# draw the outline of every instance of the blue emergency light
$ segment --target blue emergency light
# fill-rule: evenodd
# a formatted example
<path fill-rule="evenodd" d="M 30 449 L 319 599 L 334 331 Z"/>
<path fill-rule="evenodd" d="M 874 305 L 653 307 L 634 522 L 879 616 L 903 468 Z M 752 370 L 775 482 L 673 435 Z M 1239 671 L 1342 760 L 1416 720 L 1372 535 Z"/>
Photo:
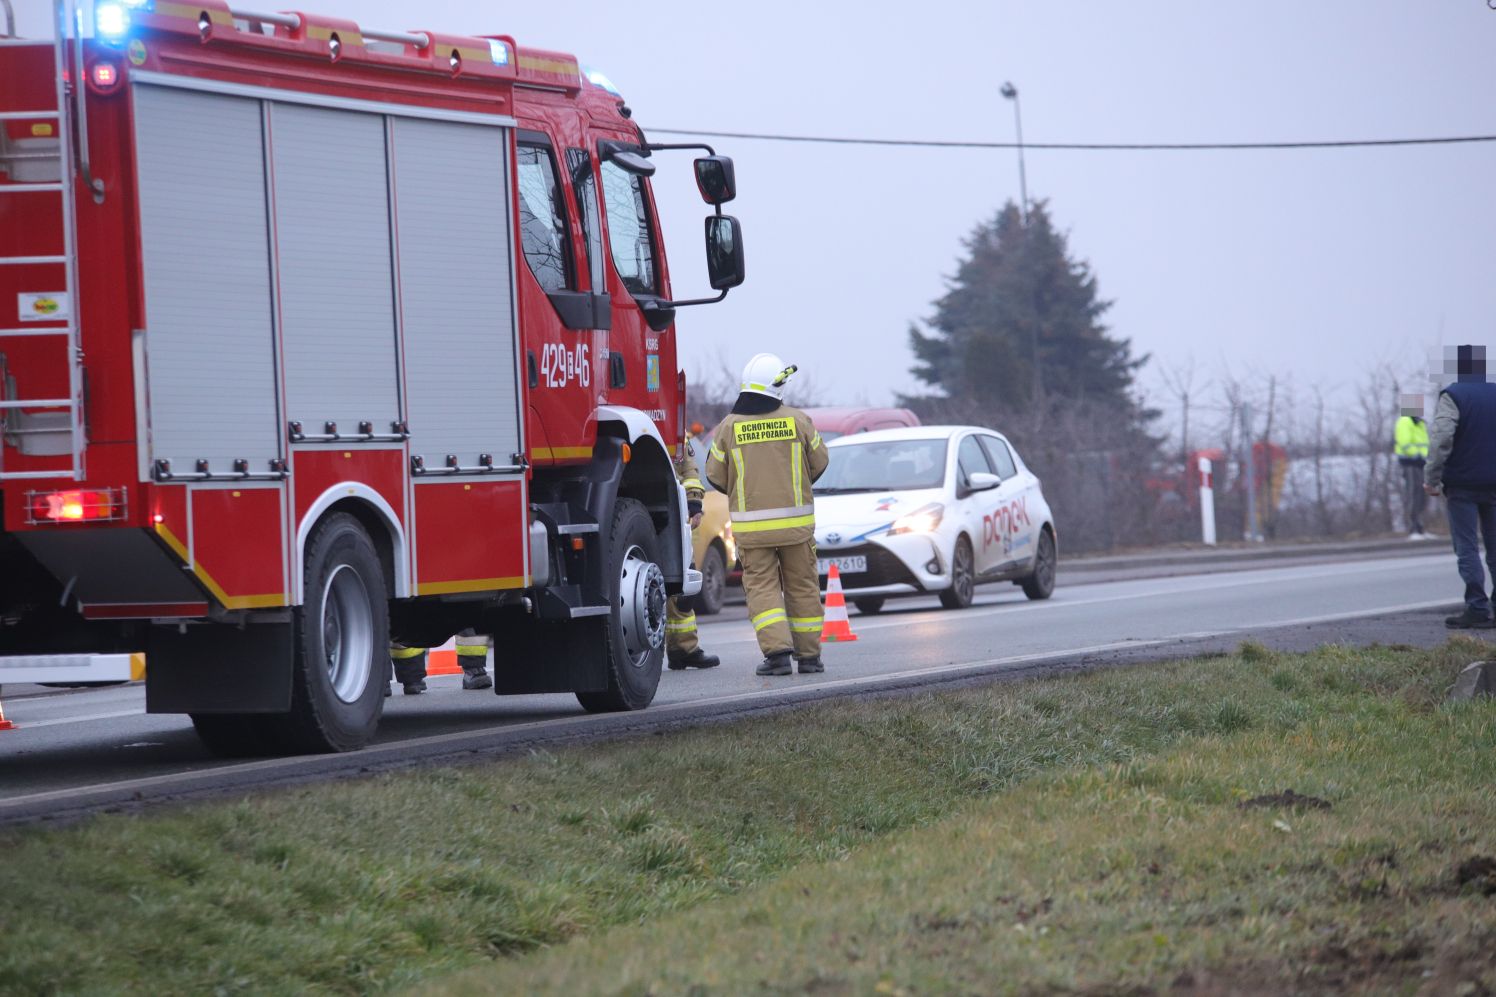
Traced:
<path fill-rule="evenodd" d="M 605 74 L 595 69 L 583 67 L 583 73 L 591 84 L 615 96 L 622 97 L 621 93 Z"/>
<path fill-rule="evenodd" d="M 128 33 L 131 25 L 131 10 L 149 11 L 153 9 L 154 0 L 110 0 L 96 4 L 94 11 L 95 34 L 102 40 L 109 43 L 117 43 L 123 40 Z"/>

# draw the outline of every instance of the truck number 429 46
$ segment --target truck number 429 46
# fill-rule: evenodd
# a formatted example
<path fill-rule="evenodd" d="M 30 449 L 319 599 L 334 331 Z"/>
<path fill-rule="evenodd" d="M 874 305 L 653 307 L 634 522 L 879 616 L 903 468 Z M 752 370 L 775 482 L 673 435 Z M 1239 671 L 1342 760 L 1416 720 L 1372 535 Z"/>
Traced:
<path fill-rule="evenodd" d="M 547 388 L 565 387 L 575 381 L 585 388 L 590 385 L 589 345 L 582 344 L 569 348 L 562 344 L 550 343 L 542 346 L 539 371 L 540 378 Z"/>

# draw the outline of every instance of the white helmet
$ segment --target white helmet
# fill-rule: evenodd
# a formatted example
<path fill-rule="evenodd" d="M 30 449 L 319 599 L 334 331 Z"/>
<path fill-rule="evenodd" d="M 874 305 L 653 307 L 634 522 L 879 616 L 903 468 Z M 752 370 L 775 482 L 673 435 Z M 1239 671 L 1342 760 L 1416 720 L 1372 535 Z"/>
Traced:
<path fill-rule="evenodd" d="M 761 353 L 754 356 L 744 367 L 741 378 L 740 391 L 762 394 L 782 401 L 785 384 L 791 375 L 797 371 L 797 365 L 786 365 L 778 356 L 768 353 Z"/>

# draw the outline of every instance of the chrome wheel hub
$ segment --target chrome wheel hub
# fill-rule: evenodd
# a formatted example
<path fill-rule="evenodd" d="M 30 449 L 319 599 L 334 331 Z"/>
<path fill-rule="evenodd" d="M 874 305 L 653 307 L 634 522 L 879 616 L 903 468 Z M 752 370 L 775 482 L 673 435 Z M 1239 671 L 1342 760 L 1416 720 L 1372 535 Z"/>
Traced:
<path fill-rule="evenodd" d="M 632 664 L 636 667 L 642 666 L 650 653 L 664 645 L 667 595 L 663 575 L 658 565 L 648 560 L 643 550 L 636 546 L 627 551 L 622 563 L 620 577 L 620 621 L 623 631 L 625 648 Z"/>
<path fill-rule="evenodd" d="M 361 578 L 353 568 L 345 564 L 334 569 L 324 588 L 321 606 L 322 649 L 331 686 L 338 699 L 346 703 L 356 702 L 368 685 L 374 657 L 373 618 L 366 588 Z"/>

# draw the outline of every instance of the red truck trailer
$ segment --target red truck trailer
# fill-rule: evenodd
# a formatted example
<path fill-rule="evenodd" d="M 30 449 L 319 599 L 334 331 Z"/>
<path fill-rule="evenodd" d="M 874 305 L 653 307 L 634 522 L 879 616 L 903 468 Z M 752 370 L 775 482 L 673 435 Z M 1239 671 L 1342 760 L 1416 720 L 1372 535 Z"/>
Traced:
<path fill-rule="evenodd" d="M 567 54 L 524 48 L 510 38 L 369 30 L 347 20 L 233 8 L 221 0 L 98 0 L 89 31 L 68 0 L 56 0 L 53 41 L 0 40 L 0 682 L 89 677 L 88 662 L 144 651 L 148 711 L 189 714 L 205 743 L 223 755 L 357 749 L 375 733 L 388 681 L 388 641 L 435 646 L 466 627 L 494 637 L 498 693 L 574 693 L 587 710 L 637 710 L 652 701 L 660 674 L 667 597 L 697 591 L 685 506 L 670 460 L 681 444 L 686 381 L 676 368 L 675 309 L 718 300 L 743 279 L 741 226 L 720 207 L 735 195 L 731 161 L 703 146 L 651 145 L 612 85 Z M 649 177 L 659 149 L 697 148 L 695 181 L 714 213 L 706 219 L 708 270 L 716 297 L 674 301 Z"/>

